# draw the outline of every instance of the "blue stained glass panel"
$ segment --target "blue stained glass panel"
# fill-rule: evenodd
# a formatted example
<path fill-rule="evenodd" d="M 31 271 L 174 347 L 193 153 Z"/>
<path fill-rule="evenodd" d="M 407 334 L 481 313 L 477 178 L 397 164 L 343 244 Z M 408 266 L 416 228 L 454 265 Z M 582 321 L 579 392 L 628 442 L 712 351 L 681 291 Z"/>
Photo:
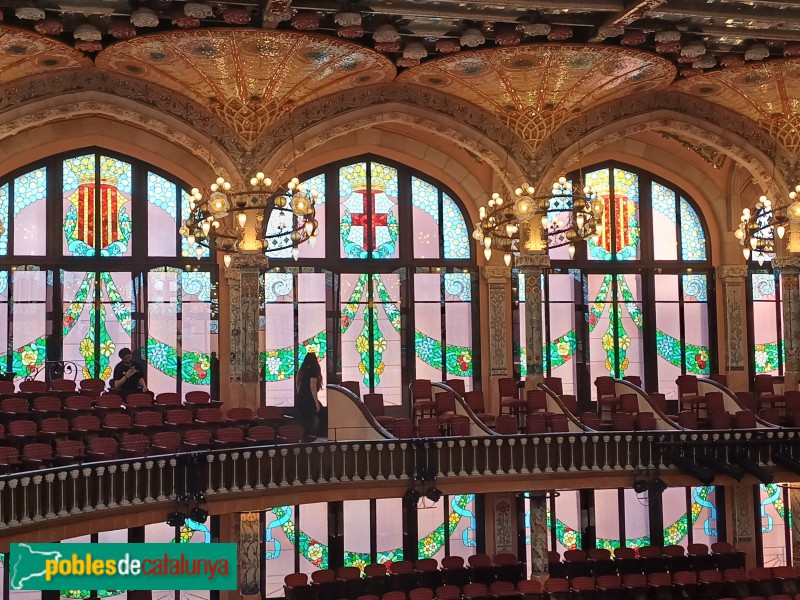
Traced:
<path fill-rule="evenodd" d="M 444 238 L 444 258 L 449 259 L 470 259 L 470 240 L 472 239 L 461 211 L 454 200 L 445 193 L 443 196 L 443 222 L 442 222 Z"/>
<path fill-rule="evenodd" d="M 148 251 L 150 256 L 175 256 L 176 251 L 177 211 L 177 185 L 156 174 L 148 172 L 147 177 L 148 221 Z"/>
<path fill-rule="evenodd" d="M 639 190 L 638 175 L 631 172 L 614 168 L 614 212 L 613 219 L 615 228 L 616 250 L 616 259 L 621 260 L 634 260 L 639 258 L 639 241 L 640 237 L 639 222 Z"/>
<path fill-rule="evenodd" d="M 0 232 L 0 255 L 8 255 L 8 242 L 9 220 L 9 184 L 6 184 L 0 187 L 0 226 L 2 226 L 2 232 Z"/>
<path fill-rule="evenodd" d="M 471 299 L 471 291 L 472 285 L 470 273 L 445 273 L 444 278 L 446 301 L 454 301 L 469 302 Z"/>
<path fill-rule="evenodd" d="M 411 182 L 414 249 L 414 257 L 424 259 L 439 258 L 440 254 L 439 225 L 440 221 L 439 204 L 439 190 L 433 185 L 416 177 L 412 177 Z"/>
<path fill-rule="evenodd" d="M 697 213 L 690 203 L 685 198 L 680 198 L 681 224 L 681 247 L 682 259 L 689 261 L 706 260 L 707 256 L 705 236 L 703 228 Z"/>
<path fill-rule="evenodd" d="M 682 275 L 682 284 L 684 297 L 684 301 L 703 302 L 707 302 L 708 298 L 707 285 L 707 279 L 705 275 L 686 275 Z"/>
<path fill-rule="evenodd" d="M 46 254 L 46 225 L 47 219 L 46 208 L 47 176 L 45 168 L 40 168 L 20 176 L 14 180 L 14 253 L 18 255 L 40 256 Z"/>

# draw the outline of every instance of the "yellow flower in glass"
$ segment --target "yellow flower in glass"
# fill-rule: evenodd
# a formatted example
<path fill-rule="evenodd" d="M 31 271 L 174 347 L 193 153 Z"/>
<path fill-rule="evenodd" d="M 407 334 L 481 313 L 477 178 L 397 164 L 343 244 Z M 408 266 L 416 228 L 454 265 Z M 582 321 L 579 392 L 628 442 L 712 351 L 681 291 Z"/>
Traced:
<path fill-rule="evenodd" d="M 369 343 L 366 337 L 361 334 L 356 340 L 356 350 L 360 353 L 364 353 L 368 351 L 369 347 Z"/>
<path fill-rule="evenodd" d="M 36 364 L 38 353 L 30 350 L 22 351 L 21 358 L 22 364 L 27 366 Z"/>

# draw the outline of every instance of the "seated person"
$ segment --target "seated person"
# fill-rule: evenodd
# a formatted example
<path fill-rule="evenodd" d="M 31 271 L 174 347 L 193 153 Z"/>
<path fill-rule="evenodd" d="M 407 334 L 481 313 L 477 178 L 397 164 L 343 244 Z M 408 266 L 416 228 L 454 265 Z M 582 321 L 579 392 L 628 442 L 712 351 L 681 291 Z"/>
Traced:
<path fill-rule="evenodd" d="M 113 386 L 117 393 L 123 398 L 134 393 L 147 393 L 148 389 L 144 380 L 142 367 L 140 363 L 133 360 L 132 351 L 128 348 L 124 348 L 119 351 L 119 355 L 121 362 L 116 365 L 113 375 Z"/>

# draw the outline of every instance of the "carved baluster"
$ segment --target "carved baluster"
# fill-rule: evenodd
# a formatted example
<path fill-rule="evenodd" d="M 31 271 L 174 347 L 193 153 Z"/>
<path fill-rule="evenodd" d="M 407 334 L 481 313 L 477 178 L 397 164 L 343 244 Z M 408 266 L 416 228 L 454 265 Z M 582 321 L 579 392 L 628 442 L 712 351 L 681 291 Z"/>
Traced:
<path fill-rule="evenodd" d="M 249 491 L 253 489 L 253 488 L 250 482 L 249 467 L 250 460 L 252 456 L 252 451 L 244 451 L 242 454 L 244 461 L 245 474 L 244 477 L 244 484 L 242 488 L 243 491 Z"/>
<path fill-rule="evenodd" d="M 521 450 L 522 464 L 520 471 L 521 474 L 529 474 L 530 472 L 527 467 L 526 463 L 526 459 L 528 439 L 526 436 L 520 439 Z"/>
<path fill-rule="evenodd" d="M 378 472 L 375 478 L 377 480 L 384 480 L 385 478 L 382 472 L 382 452 L 384 447 L 384 443 L 378 442 L 380 443 L 376 443 L 377 457 Z"/>
<path fill-rule="evenodd" d="M 85 494 L 83 512 L 90 512 L 94 510 L 91 504 L 90 485 L 90 477 L 92 472 L 92 468 L 83 468 L 82 472 L 84 483 L 84 490 Z"/>
<path fill-rule="evenodd" d="M 495 470 L 494 474 L 499 475 L 505 474 L 503 462 L 502 450 L 505 445 L 505 438 L 499 437 L 495 439 L 495 444 L 497 460 L 497 466 Z"/>
<path fill-rule="evenodd" d="M 171 458 L 169 462 L 170 466 L 171 476 L 171 492 L 168 497 L 173 499 L 177 497 L 177 475 L 176 470 L 177 466 L 177 462 L 176 458 Z"/>
<path fill-rule="evenodd" d="M 3 518 L 0 518 L 0 530 L 8 527 L 3 510 L 2 500 L 3 498 L 3 491 L 6 485 L 5 481 L 0 481 L 0 515 Z"/>
<path fill-rule="evenodd" d="M 562 435 L 556 438 L 557 446 L 557 453 L 558 463 L 556 468 L 556 472 L 565 472 L 566 470 L 562 463 L 564 462 L 563 455 L 563 443 L 564 439 Z"/>
<path fill-rule="evenodd" d="M 240 454 L 239 452 L 231 452 L 232 464 L 232 484 L 230 488 L 230 492 L 237 492 L 241 490 L 237 483 L 237 464 Z"/>
<path fill-rule="evenodd" d="M 329 479 L 329 482 L 338 482 L 339 480 L 336 473 L 336 466 L 337 447 L 334 443 L 330 446 L 331 462 L 331 467 Z"/>
<path fill-rule="evenodd" d="M 388 446 L 390 457 L 389 474 L 387 478 L 389 480 L 396 480 L 397 477 L 394 471 L 394 451 L 396 447 L 396 443 L 390 442 Z"/>
<path fill-rule="evenodd" d="M 156 500 L 160 502 L 166 501 L 168 499 L 164 493 L 164 469 L 166 465 L 166 460 L 160 459 L 155 463 L 158 468 L 159 492 L 157 496 Z"/>
<path fill-rule="evenodd" d="M 98 466 L 96 469 L 96 486 L 98 493 L 98 498 L 96 506 L 96 509 L 101 510 L 106 508 L 103 497 L 104 478 L 103 476 L 105 472 L 106 468 L 103 466 Z"/>
<path fill-rule="evenodd" d="M 216 461 L 221 463 L 223 458 L 216 458 L 214 454 L 210 453 L 206 455 L 208 470 L 207 488 L 205 492 L 206 496 L 212 495 L 216 493 L 213 480 L 213 463 Z M 184 467 L 184 490 L 188 489 L 186 482 L 186 475 L 189 470 Z M 220 464 L 220 477 L 222 480 L 222 464 Z"/>
<path fill-rule="evenodd" d="M 276 455 L 276 451 L 277 450 L 273 449 L 268 450 L 268 454 L 270 461 L 270 478 L 267 487 L 272 488 L 278 487 L 274 480 L 275 471 L 274 470 L 274 459 Z"/>
<path fill-rule="evenodd" d="M 33 491 L 35 499 L 35 505 L 33 517 L 33 522 L 43 521 L 44 517 L 41 513 L 41 506 L 42 488 L 41 484 L 44 478 L 40 475 L 34 475 L 33 480 Z"/>
<path fill-rule="evenodd" d="M 80 473 L 79 469 L 74 469 L 69 472 L 72 483 L 73 505 L 69 512 L 72 514 L 78 514 L 82 511 L 78 506 L 78 486 L 77 479 Z"/>
<path fill-rule="evenodd" d="M 226 462 L 228 457 L 227 453 L 220 453 L 217 457 L 217 461 L 219 464 L 219 485 L 217 489 L 217 493 L 224 493 L 228 491 L 225 485 L 225 477 L 224 470 Z"/>
<path fill-rule="evenodd" d="M 547 436 L 544 438 L 546 457 L 546 463 L 544 472 L 549 473 L 553 472 L 551 465 L 551 461 L 550 448 L 552 440 L 551 436 Z"/>
<path fill-rule="evenodd" d="M 654 438 L 652 435 L 648 435 L 647 438 L 649 444 L 648 444 L 651 450 L 648 454 L 649 454 L 648 461 L 648 468 L 653 469 L 656 467 L 653 463 L 653 444 Z"/>
<path fill-rule="evenodd" d="M 359 454 L 360 444 L 353 444 L 352 448 L 353 452 L 354 459 L 353 464 L 354 462 L 354 468 L 353 475 L 351 479 L 353 481 L 361 481 L 361 478 L 359 474 Z"/>
<path fill-rule="evenodd" d="M 317 480 L 317 484 L 325 483 L 326 481 L 324 477 L 323 466 L 324 462 L 324 458 L 325 446 L 318 446 L 317 449 L 319 456 L 319 466 L 320 464 L 319 473 L 319 477 Z"/>
<path fill-rule="evenodd" d="M 493 474 L 490 469 L 489 452 L 489 447 L 492 441 L 488 438 L 484 438 L 485 458 L 485 468 L 483 474 L 486 475 L 491 475 Z"/>
<path fill-rule="evenodd" d="M 314 449 L 310 446 L 305 446 L 305 458 L 307 465 L 307 478 L 305 482 L 307 484 L 314 484 L 314 481 L 311 476 L 311 461 L 312 463 L 311 456 Z"/>
<path fill-rule="evenodd" d="M 588 439 L 586 435 L 581 435 L 580 438 L 582 447 L 581 452 L 582 456 L 581 465 L 579 470 L 584 471 L 589 469 L 586 462 L 586 443 Z"/>
<path fill-rule="evenodd" d="M 280 451 L 282 462 L 282 478 L 279 484 L 281 487 L 289 485 L 287 478 L 286 458 L 288 454 L 288 449 L 282 448 Z"/>
<path fill-rule="evenodd" d="M 254 489 L 259 489 L 259 490 L 264 488 L 262 481 L 262 461 L 264 453 L 262 450 L 257 450 L 255 454 L 257 459 L 257 481 Z"/>
<path fill-rule="evenodd" d="M 466 476 L 468 475 L 465 469 L 464 450 L 466 446 L 466 441 L 462 439 L 463 440 L 459 440 L 460 454 L 460 465 L 459 476 Z"/>
<path fill-rule="evenodd" d="M 533 466 L 532 473 L 540 473 L 542 472 L 539 466 L 539 455 L 540 435 L 533 438 L 534 457 L 533 455 Z"/>
<path fill-rule="evenodd" d="M 296 446 L 292 448 L 294 460 L 295 468 L 294 478 L 291 485 L 300 485 L 301 483 L 299 479 L 299 460 L 300 448 Z M 284 460 L 284 466 L 285 464 L 285 458 Z M 287 454 L 288 457 L 288 451 Z"/>
<path fill-rule="evenodd" d="M 617 470 L 621 469 L 621 466 L 619 460 L 620 449 L 619 444 L 622 438 L 618 435 L 614 435 L 616 436 L 612 436 L 612 441 L 614 442 L 615 446 L 614 450 L 615 462 L 614 466 L 610 468 L 613 470 Z M 606 454 L 608 451 L 607 447 Z"/>
<path fill-rule="evenodd" d="M 449 455 L 448 462 L 449 460 L 447 476 L 453 476 L 456 474 L 453 470 L 453 455 L 452 451 L 454 446 L 454 440 L 447 440 L 448 452 L 448 457 Z"/>
<path fill-rule="evenodd" d="M 146 485 L 145 496 L 144 503 L 150 503 L 155 501 L 152 495 L 152 472 L 154 463 L 151 459 L 147 461 L 145 461 L 144 465 L 146 472 Z"/>
<path fill-rule="evenodd" d="M 44 518 L 48 519 L 55 518 L 53 498 L 53 483 L 55 479 L 55 473 L 48 473 L 45 477 L 47 485 L 47 497 L 48 495 L 47 511 Z M 0 498 L 3 496 L 0 490 Z M 0 515 L 2 515 L 2 511 L 0 509 Z"/>
<path fill-rule="evenodd" d="M 515 455 L 516 439 L 511 437 L 508 441 L 509 447 L 509 467 L 505 472 L 512 475 L 517 474 L 515 467 Z"/>
<path fill-rule="evenodd" d="M 144 501 L 140 498 L 139 477 L 139 472 L 142 466 L 140 462 L 134 462 L 132 466 L 134 474 L 133 489 L 132 493 L 133 495 L 132 504 L 140 504 Z"/>
<path fill-rule="evenodd" d="M 437 471 L 436 478 L 443 477 L 445 476 L 441 469 L 442 459 L 441 454 L 441 450 L 444 444 L 440 440 L 435 443 L 437 460 Z"/>
<path fill-rule="evenodd" d="M 20 481 L 21 485 L 22 493 L 22 510 L 20 522 L 22 524 L 32 523 L 32 519 L 29 517 L 28 510 L 28 488 L 31 480 L 30 477 L 22 477 Z"/>
<path fill-rule="evenodd" d="M 18 485 L 19 480 L 15 478 L 8 481 L 8 486 L 10 490 L 11 509 L 10 512 L 11 517 L 8 522 L 8 526 L 14 526 L 20 524 L 17 518 L 16 509 L 16 489 Z M 76 512 L 80 512 L 78 509 Z"/>
<path fill-rule="evenodd" d="M 341 454 L 341 469 L 340 474 L 338 480 L 344 482 L 351 481 L 347 473 L 347 458 L 349 446 L 348 444 L 342 444 L 337 447 L 337 454 Z"/>
<path fill-rule="evenodd" d="M 370 481 L 374 480 L 371 471 L 371 460 L 370 460 L 372 445 L 368 443 L 364 445 L 365 456 L 366 458 L 366 468 L 365 475 L 363 479 L 366 481 Z"/>
<path fill-rule="evenodd" d="M 598 457 L 599 453 L 597 444 L 599 440 L 599 436 L 595 435 L 591 437 L 592 443 L 593 452 L 591 470 L 593 471 L 600 470 L 600 467 L 598 463 Z"/>
<path fill-rule="evenodd" d="M 70 513 L 67 509 L 68 502 L 67 493 L 65 487 L 66 486 L 65 482 L 68 474 L 64 471 L 60 471 L 57 475 L 60 482 L 60 508 L 57 514 L 60 517 L 68 515 Z"/>
<path fill-rule="evenodd" d="M 473 476 L 479 476 L 480 473 L 477 468 L 478 464 L 477 456 L 477 452 L 478 440 L 472 438 L 471 442 L 472 448 L 472 454 L 473 466 L 471 474 Z"/>
<path fill-rule="evenodd" d="M 626 455 L 625 465 L 624 466 L 625 470 L 632 470 L 635 468 L 632 464 L 631 457 L 630 444 L 632 439 L 632 435 L 626 435 L 624 439 L 625 439 Z"/>
<path fill-rule="evenodd" d="M 401 442 L 400 446 L 402 458 L 401 472 L 399 478 L 399 479 L 403 480 L 407 480 L 409 478 L 407 474 L 406 463 L 406 450 L 409 445 L 405 442 Z"/>

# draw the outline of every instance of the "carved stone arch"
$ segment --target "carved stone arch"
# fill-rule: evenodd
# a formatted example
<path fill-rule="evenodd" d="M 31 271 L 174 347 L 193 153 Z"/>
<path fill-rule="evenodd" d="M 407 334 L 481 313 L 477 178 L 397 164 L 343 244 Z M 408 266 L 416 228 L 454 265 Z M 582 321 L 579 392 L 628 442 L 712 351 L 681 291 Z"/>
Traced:
<path fill-rule="evenodd" d="M 360 131 L 382 128 L 387 125 L 399 125 L 403 129 L 419 134 L 413 143 L 424 145 L 424 151 L 435 165 L 443 166 L 449 159 L 442 146 L 454 144 L 488 166 L 497 180 L 511 189 L 528 177 L 514 160 L 509 158 L 499 144 L 447 117 L 416 107 L 394 102 L 386 105 L 372 106 L 337 116 L 308 128 L 274 148 L 263 164 L 257 164 L 259 170 L 274 174 L 273 179 L 286 178 L 297 164 L 311 164 L 307 157 L 312 157 L 321 148 L 340 138 L 353 135 Z M 466 165 L 458 164 L 456 182 L 473 195 L 477 190 L 485 193 L 492 182 L 480 182 Z M 483 195 L 470 198 L 474 202 L 482 203 L 484 199 Z M 448 179 L 448 175 L 442 176 L 440 167 L 440 174 L 430 173 L 440 179 Z M 363 153 L 365 149 L 361 148 L 352 154 Z M 418 140 L 425 137 L 430 140 L 423 143 Z M 372 148 L 374 152 L 381 153 L 381 148 Z"/>
<path fill-rule="evenodd" d="M 338 93 L 296 107 L 279 120 L 259 139 L 252 157 L 251 168 L 264 163 L 282 147 L 286 149 L 293 136 L 297 141 L 308 130 L 320 131 L 329 126 L 334 127 L 345 125 L 348 120 L 358 120 L 372 115 L 373 123 L 384 112 L 408 113 L 410 123 L 419 118 L 427 119 L 435 125 L 434 133 L 449 129 L 460 138 L 477 140 L 477 147 L 484 146 L 497 156 L 502 157 L 498 164 L 518 165 L 519 172 L 530 171 L 534 159 L 532 150 L 521 138 L 496 116 L 459 98 L 417 86 L 392 83 Z M 477 155 L 483 159 L 483 150 Z"/>
<path fill-rule="evenodd" d="M 217 174 L 233 177 L 239 175 L 234 161 L 219 145 L 214 144 L 200 132 L 171 116 L 129 100 L 97 92 L 80 92 L 51 99 L 41 99 L 24 105 L 15 110 L 6 112 L 0 126 L 0 141 L 7 150 L 1 168 L 3 173 L 37 159 L 70 149 L 90 145 L 104 146 L 136 157 L 159 166 L 190 183 L 205 184 L 205 179 Z"/>
<path fill-rule="evenodd" d="M 765 189 L 772 185 L 773 175 L 784 186 L 780 168 L 776 169 L 773 159 L 775 148 L 771 154 L 763 148 L 753 144 L 736 130 L 706 121 L 698 117 L 665 109 L 660 109 L 651 112 L 634 115 L 613 121 L 600 123 L 595 127 L 577 134 L 578 128 L 570 139 L 561 134 L 557 152 L 548 157 L 548 162 L 540 161 L 541 172 L 539 178 L 540 183 L 550 181 L 568 165 L 601 148 L 646 131 L 668 131 L 712 147 L 746 169 L 758 185 Z M 787 158 L 778 154 L 778 165 Z"/>

